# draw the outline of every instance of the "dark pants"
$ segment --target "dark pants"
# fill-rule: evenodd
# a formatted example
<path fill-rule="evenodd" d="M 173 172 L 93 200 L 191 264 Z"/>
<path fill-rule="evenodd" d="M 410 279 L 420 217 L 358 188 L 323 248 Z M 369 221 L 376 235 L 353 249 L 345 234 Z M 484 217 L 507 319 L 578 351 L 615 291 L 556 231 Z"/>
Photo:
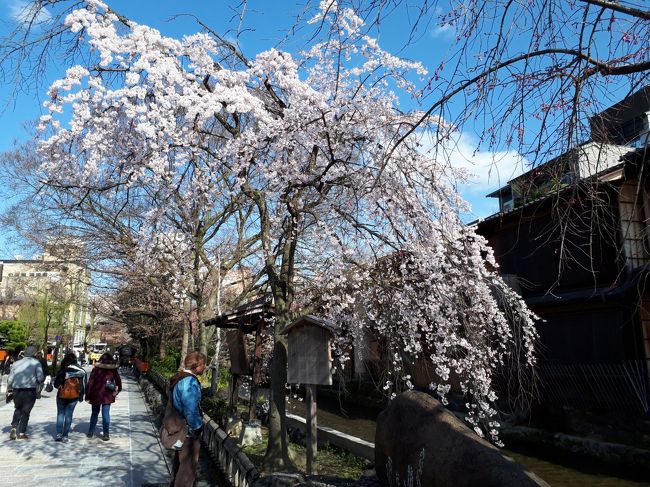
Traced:
<path fill-rule="evenodd" d="M 26 431 L 31 411 L 36 401 L 36 388 L 31 389 L 14 389 L 14 396 L 13 398 L 15 409 L 12 422 L 12 427 L 17 428 L 18 434 L 24 434 Z"/>
<path fill-rule="evenodd" d="M 187 438 L 180 450 L 175 452 L 171 477 L 170 487 L 191 487 L 195 483 L 197 466 L 200 452 L 201 444 L 200 438 Z"/>

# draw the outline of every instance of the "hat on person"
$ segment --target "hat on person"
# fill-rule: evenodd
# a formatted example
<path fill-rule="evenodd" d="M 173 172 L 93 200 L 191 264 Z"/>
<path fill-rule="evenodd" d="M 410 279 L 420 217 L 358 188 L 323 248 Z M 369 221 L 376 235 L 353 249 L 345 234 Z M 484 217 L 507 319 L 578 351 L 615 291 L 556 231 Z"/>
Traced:
<path fill-rule="evenodd" d="M 105 364 L 115 364 L 115 362 L 111 354 L 106 352 L 102 354 L 100 358 L 100 363 Z"/>
<path fill-rule="evenodd" d="M 24 356 L 27 357 L 32 357 L 36 354 L 37 348 L 34 346 L 28 346 L 25 350 L 24 352 Z"/>

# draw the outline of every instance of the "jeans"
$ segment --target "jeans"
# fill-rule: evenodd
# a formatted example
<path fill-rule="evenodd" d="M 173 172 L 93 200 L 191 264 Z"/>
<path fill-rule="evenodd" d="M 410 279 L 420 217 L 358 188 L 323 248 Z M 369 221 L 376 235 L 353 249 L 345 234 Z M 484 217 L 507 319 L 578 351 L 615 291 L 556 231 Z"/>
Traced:
<path fill-rule="evenodd" d="M 26 431 L 31 411 L 35 403 L 37 391 L 35 389 L 14 389 L 14 396 L 13 400 L 15 409 L 11 425 L 17 429 L 18 434 L 24 434 Z"/>
<path fill-rule="evenodd" d="M 109 435 L 110 415 L 110 408 L 111 404 L 96 405 L 92 404 L 92 411 L 90 420 L 89 433 L 94 433 L 98 420 L 99 412 L 101 406 L 102 413 L 102 428 L 105 435 Z"/>
<path fill-rule="evenodd" d="M 75 399 L 71 400 L 66 400 L 57 398 L 57 411 L 56 432 L 57 436 L 67 437 L 72 423 L 73 412 L 77 404 L 78 400 Z"/>

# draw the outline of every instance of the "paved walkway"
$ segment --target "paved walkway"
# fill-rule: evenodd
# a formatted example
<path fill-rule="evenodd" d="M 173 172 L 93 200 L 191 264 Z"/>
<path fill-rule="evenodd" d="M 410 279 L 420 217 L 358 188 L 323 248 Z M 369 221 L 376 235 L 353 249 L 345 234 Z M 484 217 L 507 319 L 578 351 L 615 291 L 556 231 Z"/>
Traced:
<path fill-rule="evenodd" d="M 12 403 L 4 404 L 4 392 L 0 397 L 0 484 L 23 487 L 110 486 L 143 487 L 154 485 L 166 485 L 169 480 L 168 461 L 157 440 L 157 435 L 138 384 L 131 377 L 122 375 L 123 390 L 111 408 L 111 439 L 106 442 L 97 437 L 89 439 L 84 435 L 88 430 L 91 408 L 87 402 L 78 404 L 75 409 L 69 443 L 54 442 L 56 415 L 56 390 L 50 393 L 44 392 L 32 411 L 27 433 L 29 440 L 9 440 L 10 426 L 14 409 Z M 97 431 L 101 431 L 101 413 Z"/>

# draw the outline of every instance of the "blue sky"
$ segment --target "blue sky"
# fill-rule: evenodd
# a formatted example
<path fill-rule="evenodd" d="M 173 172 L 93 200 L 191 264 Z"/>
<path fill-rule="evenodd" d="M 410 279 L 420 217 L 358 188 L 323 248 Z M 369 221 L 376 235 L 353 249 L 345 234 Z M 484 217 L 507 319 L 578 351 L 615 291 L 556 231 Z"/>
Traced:
<path fill-rule="evenodd" d="M 108 0 L 109 6 L 138 22 L 157 28 L 167 35 L 179 37 L 199 30 L 198 26 L 187 16 L 170 20 L 176 14 L 188 13 L 196 16 L 219 32 L 233 39 L 239 29 L 239 45 L 245 55 L 252 56 L 263 50 L 277 46 L 290 51 L 306 42 L 309 34 L 308 30 L 297 31 L 291 36 L 287 36 L 301 10 L 298 0 L 248 0 L 244 13 L 229 6 L 240 2 L 197 0 L 189 2 L 166 0 Z M 461 186 L 460 191 L 472 205 L 473 211 L 468 220 L 489 215 L 497 209 L 496 200 L 484 198 L 486 194 L 503 185 L 521 170 L 521 162 L 514 152 L 493 153 L 484 151 L 475 152 L 478 136 L 467 130 L 457 138 L 455 146 L 450 150 L 450 159 L 455 166 L 465 167 L 476 176 L 471 183 Z M 10 149 L 15 141 L 24 141 L 28 136 L 25 126 L 40 116 L 43 96 L 50 82 L 62 74 L 64 68 L 53 62 L 40 89 L 12 96 L 12 86 L 6 83 L 0 86 L 0 100 L 4 109 L 0 114 L 0 152 Z M 383 24 L 379 40 L 382 46 L 396 54 L 421 61 L 430 71 L 434 70 L 447 50 L 453 47 L 454 35 L 449 29 L 430 24 L 406 50 L 402 50 L 408 26 L 406 17 L 392 17 L 391 22 Z M 0 35 L 15 27 L 27 2 L 23 0 L 0 0 Z M 0 236 L 0 255 L 16 252 L 15 245 Z M 494 161 L 499 163 L 495 168 Z"/>

